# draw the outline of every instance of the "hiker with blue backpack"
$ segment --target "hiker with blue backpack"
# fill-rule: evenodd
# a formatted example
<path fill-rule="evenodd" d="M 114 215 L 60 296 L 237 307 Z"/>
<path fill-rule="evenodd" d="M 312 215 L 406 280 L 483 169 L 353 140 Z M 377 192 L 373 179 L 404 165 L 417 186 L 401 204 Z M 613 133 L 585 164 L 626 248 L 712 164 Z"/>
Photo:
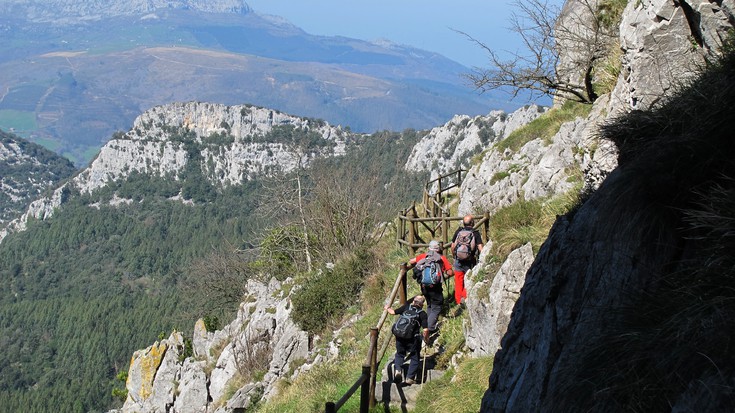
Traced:
<path fill-rule="evenodd" d="M 413 268 L 413 276 L 420 285 L 422 294 L 425 298 L 427 303 L 428 325 L 429 333 L 430 337 L 435 338 L 438 318 L 443 306 L 444 301 L 443 290 L 443 280 L 453 276 L 453 272 L 452 267 L 448 260 L 442 253 L 440 242 L 433 240 L 429 243 L 428 251 L 413 258 L 409 261 L 409 266 Z"/>
<path fill-rule="evenodd" d="M 420 362 L 420 356 L 422 339 L 426 342 L 429 333 L 427 321 L 427 314 L 423 309 L 425 299 L 422 295 L 418 295 L 395 310 L 388 305 L 383 308 L 390 314 L 400 316 L 390 329 L 396 338 L 396 351 L 394 359 L 394 370 L 393 374 L 394 382 L 399 383 L 403 382 L 407 385 L 415 384 Z M 403 364 L 407 355 L 409 358 L 409 366 L 405 376 L 406 380 L 402 381 L 403 375 Z"/>
<path fill-rule="evenodd" d="M 464 282 L 464 274 L 477 264 L 477 257 L 483 248 L 483 243 L 481 235 L 474 227 L 474 217 L 470 215 L 463 216 L 463 226 L 457 229 L 452 239 L 451 249 L 454 260 L 453 268 L 455 277 L 455 300 L 457 305 L 464 306 L 467 297 L 467 293 Z"/>

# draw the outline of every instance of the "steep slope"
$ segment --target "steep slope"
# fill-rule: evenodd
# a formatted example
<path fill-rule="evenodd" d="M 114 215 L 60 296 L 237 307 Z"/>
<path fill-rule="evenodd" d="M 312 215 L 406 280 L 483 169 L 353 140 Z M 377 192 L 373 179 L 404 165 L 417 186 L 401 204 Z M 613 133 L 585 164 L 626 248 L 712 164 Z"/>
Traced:
<path fill-rule="evenodd" d="M 0 131 L 0 228 L 5 226 L 8 221 L 20 215 L 32 200 L 40 196 L 44 191 L 56 186 L 61 181 L 69 177 L 76 171 L 71 162 L 40 146 L 12 134 Z"/>
<path fill-rule="evenodd" d="M 735 405 L 733 389 L 735 363 L 728 349 L 732 347 L 732 287 L 733 147 L 730 133 L 734 58 L 725 40 L 732 29 L 734 5 L 730 2 L 689 1 L 683 2 L 629 2 L 622 19 L 623 70 L 605 112 L 621 116 L 602 127 L 602 135 L 616 147 L 618 165 L 591 196 L 576 209 L 558 219 L 523 280 L 513 311 L 502 314 L 511 320 L 498 348 L 489 387 L 482 402 L 482 412 L 517 411 L 567 412 L 584 411 L 731 411 Z M 725 44 L 725 59 L 715 63 Z M 706 74 L 694 80 L 703 68 Z"/>

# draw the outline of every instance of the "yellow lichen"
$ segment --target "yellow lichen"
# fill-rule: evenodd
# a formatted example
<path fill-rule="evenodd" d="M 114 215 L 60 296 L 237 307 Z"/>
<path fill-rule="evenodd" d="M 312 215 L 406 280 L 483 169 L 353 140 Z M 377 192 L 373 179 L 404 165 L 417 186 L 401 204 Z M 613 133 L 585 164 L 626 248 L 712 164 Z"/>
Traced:
<path fill-rule="evenodd" d="M 153 382 L 157 371 L 162 361 L 168 347 L 165 342 L 155 342 L 140 359 L 141 383 L 139 394 L 142 400 L 147 399 L 152 394 Z"/>

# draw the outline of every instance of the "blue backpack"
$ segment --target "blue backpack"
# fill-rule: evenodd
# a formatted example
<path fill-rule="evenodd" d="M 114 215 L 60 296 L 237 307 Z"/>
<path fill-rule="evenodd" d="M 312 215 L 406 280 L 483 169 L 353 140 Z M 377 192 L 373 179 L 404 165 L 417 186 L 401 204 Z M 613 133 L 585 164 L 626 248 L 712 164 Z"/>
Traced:
<path fill-rule="evenodd" d="M 434 251 L 429 251 L 425 258 L 421 259 L 416 265 L 417 277 L 418 282 L 423 285 L 432 286 L 441 283 L 443 279 L 442 262 L 442 255 Z"/>

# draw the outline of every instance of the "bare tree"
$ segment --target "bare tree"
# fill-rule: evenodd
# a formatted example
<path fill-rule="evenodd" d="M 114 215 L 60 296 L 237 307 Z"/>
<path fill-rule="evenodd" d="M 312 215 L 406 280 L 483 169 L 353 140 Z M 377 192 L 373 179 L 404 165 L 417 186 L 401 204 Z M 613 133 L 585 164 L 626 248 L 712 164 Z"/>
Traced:
<path fill-rule="evenodd" d="M 210 314 L 221 316 L 226 316 L 236 310 L 246 291 L 246 282 L 251 276 L 251 272 L 248 266 L 248 262 L 243 252 L 236 249 L 231 245 L 220 248 L 213 248 L 209 254 L 195 261 L 188 267 L 184 285 L 185 295 L 190 302 L 189 307 L 199 316 Z"/>
<path fill-rule="evenodd" d="M 458 32 L 477 44 L 489 54 L 489 68 L 475 68 L 466 77 L 482 92 L 509 86 L 514 97 L 521 91 L 530 91 L 532 97 L 547 95 L 588 103 L 593 102 L 597 97 L 594 87 L 595 68 L 599 61 L 608 55 L 617 35 L 617 28 L 606 13 L 610 2 L 620 3 L 620 0 L 575 0 L 567 2 L 563 13 L 559 8 L 545 0 L 517 0 L 513 4 L 517 11 L 512 13 L 510 30 L 520 35 L 525 51 L 512 53 L 509 59 L 505 59 L 485 44 L 462 31 Z"/>
<path fill-rule="evenodd" d="M 369 244 L 375 228 L 377 211 L 381 206 L 381 199 L 384 191 L 376 176 L 369 176 L 354 170 L 350 175 L 350 179 L 346 179 L 342 176 L 335 176 L 332 172 L 323 170 L 313 172 L 314 186 L 313 195 L 308 205 L 308 212 L 310 232 L 314 235 L 317 244 L 315 248 L 323 259 L 335 261 Z"/>
<path fill-rule="evenodd" d="M 263 195 L 261 199 L 258 215 L 268 222 L 273 222 L 275 226 L 263 231 L 271 236 L 278 237 L 281 241 L 288 239 L 289 242 L 268 243 L 273 248 L 283 248 L 283 250 L 275 250 L 261 251 L 267 254 L 276 254 L 289 256 L 295 259 L 297 255 L 303 255 L 309 273 L 313 267 L 313 259 L 309 239 L 305 207 L 307 192 L 305 186 L 305 182 L 307 178 L 306 165 L 308 155 L 306 146 L 296 143 L 288 145 L 284 152 L 294 166 L 290 172 L 281 172 L 274 175 L 272 179 L 263 182 Z M 292 228 L 295 224 L 299 228 L 300 240 L 292 240 L 293 233 Z"/>

